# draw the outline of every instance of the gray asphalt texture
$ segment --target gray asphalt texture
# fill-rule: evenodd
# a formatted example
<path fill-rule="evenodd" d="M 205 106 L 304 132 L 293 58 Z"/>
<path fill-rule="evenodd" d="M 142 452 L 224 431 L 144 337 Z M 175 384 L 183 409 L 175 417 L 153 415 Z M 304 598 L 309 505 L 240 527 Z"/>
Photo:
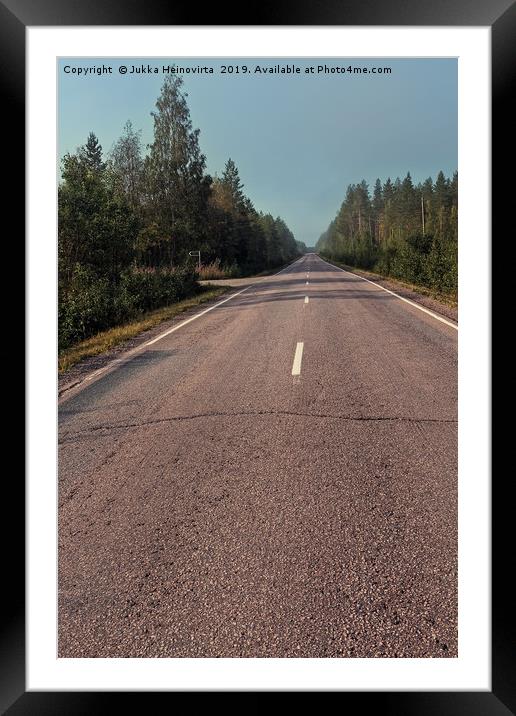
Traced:
<path fill-rule="evenodd" d="M 65 395 L 59 406 L 59 570 L 58 655 L 69 657 L 456 657 L 457 649 L 457 331 L 373 285 L 307 254 L 280 274 L 264 278 L 239 295 Z M 298 341 L 305 342 L 300 376 L 290 375 Z"/>

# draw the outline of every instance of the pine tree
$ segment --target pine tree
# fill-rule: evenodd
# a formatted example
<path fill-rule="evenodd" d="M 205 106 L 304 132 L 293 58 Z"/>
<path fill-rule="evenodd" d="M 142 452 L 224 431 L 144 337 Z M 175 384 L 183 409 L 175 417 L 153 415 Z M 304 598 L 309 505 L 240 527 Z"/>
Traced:
<path fill-rule="evenodd" d="M 393 182 L 388 178 L 382 187 L 380 180 L 376 180 L 371 202 L 366 182 L 348 186 L 344 200 L 335 218 L 318 239 L 317 248 L 323 254 L 353 266 L 375 269 L 386 275 L 390 275 L 454 295 L 457 289 L 457 258 L 458 176 L 456 171 L 450 181 L 440 171 L 434 183 L 430 177 L 415 187 L 409 172 L 402 181 L 398 178 Z M 372 218 L 376 226 L 374 233 L 367 218 Z M 373 235 L 378 238 L 374 243 L 370 240 Z"/>
<path fill-rule="evenodd" d="M 102 148 L 96 135 L 92 132 L 90 132 L 87 139 L 87 142 L 81 150 L 81 155 L 87 167 L 94 172 L 100 172 L 104 170 L 106 165 L 102 158 Z"/>
<path fill-rule="evenodd" d="M 227 198 L 228 205 L 228 209 L 236 213 L 240 213 L 245 212 L 245 197 L 242 190 L 244 186 L 241 182 L 238 169 L 234 161 L 230 157 L 226 163 L 221 180 L 222 189 Z"/>
<path fill-rule="evenodd" d="M 415 190 L 410 172 L 409 171 L 401 184 L 400 193 L 400 206 L 402 225 L 405 232 L 417 231 L 420 225 L 418 217 L 418 208 L 419 204 L 417 194 Z"/>
<path fill-rule="evenodd" d="M 383 194 L 384 206 L 390 206 L 393 199 L 394 194 L 394 190 L 392 181 L 389 176 L 384 184 L 383 189 Z"/>
<path fill-rule="evenodd" d="M 433 195 L 434 199 L 433 204 L 434 212 L 437 218 L 436 225 L 436 229 L 439 235 L 442 236 L 445 230 L 447 208 L 451 202 L 449 202 L 449 183 L 442 171 L 439 171 L 435 182 Z"/>

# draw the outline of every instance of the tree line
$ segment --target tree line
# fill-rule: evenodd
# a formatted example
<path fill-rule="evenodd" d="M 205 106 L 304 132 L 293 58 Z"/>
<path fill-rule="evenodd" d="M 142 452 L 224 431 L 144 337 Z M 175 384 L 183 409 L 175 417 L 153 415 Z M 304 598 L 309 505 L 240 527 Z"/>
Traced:
<path fill-rule="evenodd" d="M 441 170 L 435 180 L 430 177 L 415 186 L 409 172 L 403 180 L 397 178 L 394 182 L 389 178 L 383 183 L 377 179 L 371 196 L 366 180 L 349 186 L 339 211 L 324 233 L 319 238 L 315 249 L 322 255 L 351 266 L 368 269 L 430 288 L 455 297 L 457 293 L 458 186 L 458 173 L 447 179 Z"/>
<path fill-rule="evenodd" d="M 59 324 L 61 346 L 65 346 L 146 310 L 180 298 L 196 289 L 195 262 L 189 256 L 189 251 L 201 251 L 203 262 L 217 262 L 230 276 L 257 273 L 290 262 L 304 250 L 304 245 L 297 241 L 283 219 L 258 211 L 245 194 L 235 161 L 228 159 L 220 177 L 207 175 L 205 156 L 200 149 L 199 130 L 193 127 L 181 76 L 171 75 L 165 79 L 153 113 L 153 140 L 144 151 L 140 134 L 129 121 L 106 157 L 95 133 L 90 133 L 85 144 L 63 158 L 61 180 L 58 191 Z"/>

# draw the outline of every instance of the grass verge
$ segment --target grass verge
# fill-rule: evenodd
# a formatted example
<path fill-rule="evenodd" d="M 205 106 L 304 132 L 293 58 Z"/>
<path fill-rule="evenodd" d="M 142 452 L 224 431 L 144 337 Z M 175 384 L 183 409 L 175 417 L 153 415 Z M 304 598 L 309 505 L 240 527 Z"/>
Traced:
<path fill-rule="evenodd" d="M 336 266 L 364 276 L 370 280 L 381 279 L 409 290 L 431 298 L 450 307 L 457 308 L 458 302 L 454 296 L 440 293 L 427 287 L 421 285 L 405 282 L 393 277 L 365 270 L 361 268 L 348 265 L 337 261 L 324 258 L 325 261 Z"/>
<path fill-rule="evenodd" d="M 230 290 L 230 286 L 216 286 L 204 285 L 201 292 L 192 297 L 164 307 L 146 313 L 137 319 L 122 325 L 101 332 L 60 352 L 58 359 L 58 373 L 63 373 L 77 363 L 88 357 L 98 355 L 107 351 L 119 344 L 189 309 L 204 303 Z"/>

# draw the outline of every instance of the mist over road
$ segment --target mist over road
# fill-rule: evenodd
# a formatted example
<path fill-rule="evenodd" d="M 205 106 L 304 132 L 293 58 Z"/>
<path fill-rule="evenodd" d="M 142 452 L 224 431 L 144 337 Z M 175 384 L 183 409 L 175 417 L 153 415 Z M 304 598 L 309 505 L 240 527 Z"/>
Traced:
<path fill-rule="evenodd" d="M 307 254 L 277 275 L 264 278 L 227 301 L 143 348 L 63 398 L 59 410 L 59 657 L 448 657 L 457 655 L 457 329 L 355 275 L 333 268 L 314 254 Z"/>

